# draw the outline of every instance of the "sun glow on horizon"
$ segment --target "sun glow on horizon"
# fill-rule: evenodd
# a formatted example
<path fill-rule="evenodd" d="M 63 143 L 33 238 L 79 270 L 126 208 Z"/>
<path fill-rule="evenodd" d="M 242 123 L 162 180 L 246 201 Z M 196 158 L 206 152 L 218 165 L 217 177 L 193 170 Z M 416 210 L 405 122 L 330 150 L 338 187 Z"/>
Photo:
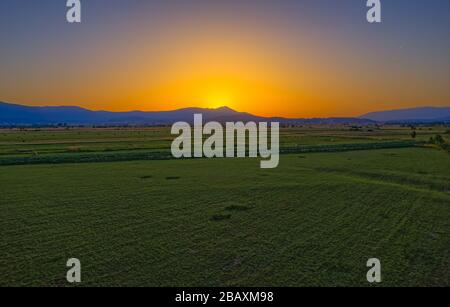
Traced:
<path fill-rule="evenodd" d="M 235 99 L 232 95 L 226 92 L 222 91 L 214 91 L 210 93 L 207 93 L 205 99 L 204 103 L 206 107 L 213 109 L 216 109 L 221 107 L 226 106 L 230 107 Z"/>

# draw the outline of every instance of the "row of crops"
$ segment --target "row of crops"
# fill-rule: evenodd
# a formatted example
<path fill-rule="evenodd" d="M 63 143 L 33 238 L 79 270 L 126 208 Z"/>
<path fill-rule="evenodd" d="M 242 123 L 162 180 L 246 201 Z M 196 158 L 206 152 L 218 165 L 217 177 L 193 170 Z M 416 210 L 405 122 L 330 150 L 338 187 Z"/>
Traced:
<path fill-rule="evenodd" d="M 0 158 L 0 166 L 11 165 L 46 164 L 81 163 L 106 162 L 145 160 L 165 160 L 174 159 L 170 151 L 125 151 L 107 152 L 85 153 L 75 153 L 53 154 L 22 156 L 9 156 Z M 325 152 L 336 152 L 362 150 L 369 150 L 382 149 L 415 147 L 423 143 L 412 141 L 393 141 L 391 142 L 367 143 L 340 144 L 336 145 L 304 146 L 286 147 L 280 148 L 280 154 L 308 153 Z"/>

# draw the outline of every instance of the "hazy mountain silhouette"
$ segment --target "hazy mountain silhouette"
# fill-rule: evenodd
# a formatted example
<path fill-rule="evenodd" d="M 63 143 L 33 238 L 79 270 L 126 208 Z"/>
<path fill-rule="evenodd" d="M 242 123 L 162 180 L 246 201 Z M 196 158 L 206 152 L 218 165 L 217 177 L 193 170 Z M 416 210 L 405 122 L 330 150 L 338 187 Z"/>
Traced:
<path fill-rule="evenodd" d="M 435 122 L 450 122 L 450 107 L 443 107 L 439 108 L 435 107 L 424 107 L 420 108 L 405 109 L 375 112 L 369 113 L 360 117 L 380 122 L 397 122 L 401 123 L 416 122 L 420 123 Z"/>
<path fill-rule="evenodd" d="M 169 125 L 179 121 L 192 122 L 195 114 L 202 114 L 204 121 L 216 121 L 221 122 L 234 121 L 253 121 L 257 122 L 264 121 L 275 121 L 285 124 L 309 125 L 320 124 L 341 124 L 364 125 L 380 122 L 399 121 L 397 122 L 418 121 L 428 122 L 437 121 L 450 121 L 450 108 L 422 108 L 370 113 L 358 118 L 311 118 L 313 119 L 276 117 L 270 118 L 256 116 L 249 113 L 235 111 L 227 107 L 223 107 L 215 109 L 197 108 L 188 108 L 171 111 L 151 112 L 136 111 L 126 112 L 93 111 L 76 106 L 70 107 L 65 106 L 45 107 L 29 106 L 0 102 L 0 125 L 7 126 L 52 125 L 64 124 L 71 125 Z"/>
<path fill-rule="evenodd" d="M 257 122 L 264 121 L 276 121 L 286 124 L 373 124 L 374 122 L 367 119 L 353 118 L 322 118 L 313 119 L 269 118 L 257 116 L 248 113 L 238 112 L 227 107 L 222 107 L 217 109 L 195 108 L 188 108 L 171 111 L 151 112 L 136 111 L 126 112 L 93 111 L 79 107 L 65 107 L 67 106 L 45 107 L 27 106 L 15 104 L 0 102 L 0 125 L 8 126 L 47 125 L 67 124 L 68 125 L 167 125 L 179 121 L 192 122 L 195 114 L 203 114 L 203 121 L 216 121 L 220 122 L 235 121 L 253 121 Z"/>
<path fill-rule="evenodd" d="M 205 121 L 236 119 L 239 120 L 256 120 L 263 119 L 247 113 L 238 112 L 226 107 L 216 109 L 188 108 L 171 111 L 153 112 L 134 111 L 126 112 L 93 111 L 79 107 L 68 107 L 64 106 L 48 107 L 25 106 L 21 105 L 0 102 L 0 125 L 50 125 L 63 124 L 74 125 L 110 125 L 129 124 L 134 125 L 151 124 L 171 124 L 178 121 L 184 121 L 189 122 L 193 121 L 194 114 L 202 113 Z"/>

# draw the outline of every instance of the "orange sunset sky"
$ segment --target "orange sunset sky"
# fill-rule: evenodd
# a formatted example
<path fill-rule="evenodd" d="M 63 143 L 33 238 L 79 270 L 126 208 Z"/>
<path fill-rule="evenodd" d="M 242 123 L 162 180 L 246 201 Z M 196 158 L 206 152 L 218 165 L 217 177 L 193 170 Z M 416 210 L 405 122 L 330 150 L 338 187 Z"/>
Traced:
<path fill-rule="evenodd" d="M 367 23 L 365 1 L 287 1 L 112 1 L 96 0 L 83 2 L 83 23 L 76 25 L 66 23 L 64 1 L 39 1 L 39 5 L 7 0 L 2 2 L 0 36 L 2 42 L 0 82 L 0 101 L 31 105 L 75 105 L 95 110 L 125 111 L 130 110 L 157 111 L 196 106 L 214 108 L 226 105 L 234 109 L 265 116 L 311 117 L 356 116 L 372 111 L 417 106 L 450 106 L 450 50 L 449 1 L 389 1 L 383 7 L 383 24 Z"/>

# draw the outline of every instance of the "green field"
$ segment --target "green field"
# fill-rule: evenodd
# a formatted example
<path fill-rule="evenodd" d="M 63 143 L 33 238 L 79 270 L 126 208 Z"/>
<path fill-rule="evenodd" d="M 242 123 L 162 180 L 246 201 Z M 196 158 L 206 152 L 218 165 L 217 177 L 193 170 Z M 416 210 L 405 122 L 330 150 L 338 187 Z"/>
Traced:
<path fill-rule="evenodd" d="M 66 260 L 73 257 L 82 260 L 82 286 L 368 286 L 366 261 L 370 258 L 379 258 L 382 263 L 383 286 L 450 286 L 450 155 L 445 151 L 419 145 L 436 134 L 445 134 L 446 127 L 420 127 L 417 131 L 417 145 L 402 146 L 411 140 L 411 128 L 391 127 L 353 129 L 349 127 L 288 128 L 282 131 L 282 148 L 297 148 L 298 152 L 282 155 L 278 169 L 261 170 L 258 159 L 220 159 L 164 160 L 147 153 L 167 153 L 172 138 L 167 128 L 0 130 L 0 286 L 66 286 Z M 376 150 L 369 145 L 393 143 L 400 145 Z M 112 162 L 103 162 L 105 155 L 113 155 Z M 350 148 L 355 144 L 365 144 L 357 150 Z"/>

